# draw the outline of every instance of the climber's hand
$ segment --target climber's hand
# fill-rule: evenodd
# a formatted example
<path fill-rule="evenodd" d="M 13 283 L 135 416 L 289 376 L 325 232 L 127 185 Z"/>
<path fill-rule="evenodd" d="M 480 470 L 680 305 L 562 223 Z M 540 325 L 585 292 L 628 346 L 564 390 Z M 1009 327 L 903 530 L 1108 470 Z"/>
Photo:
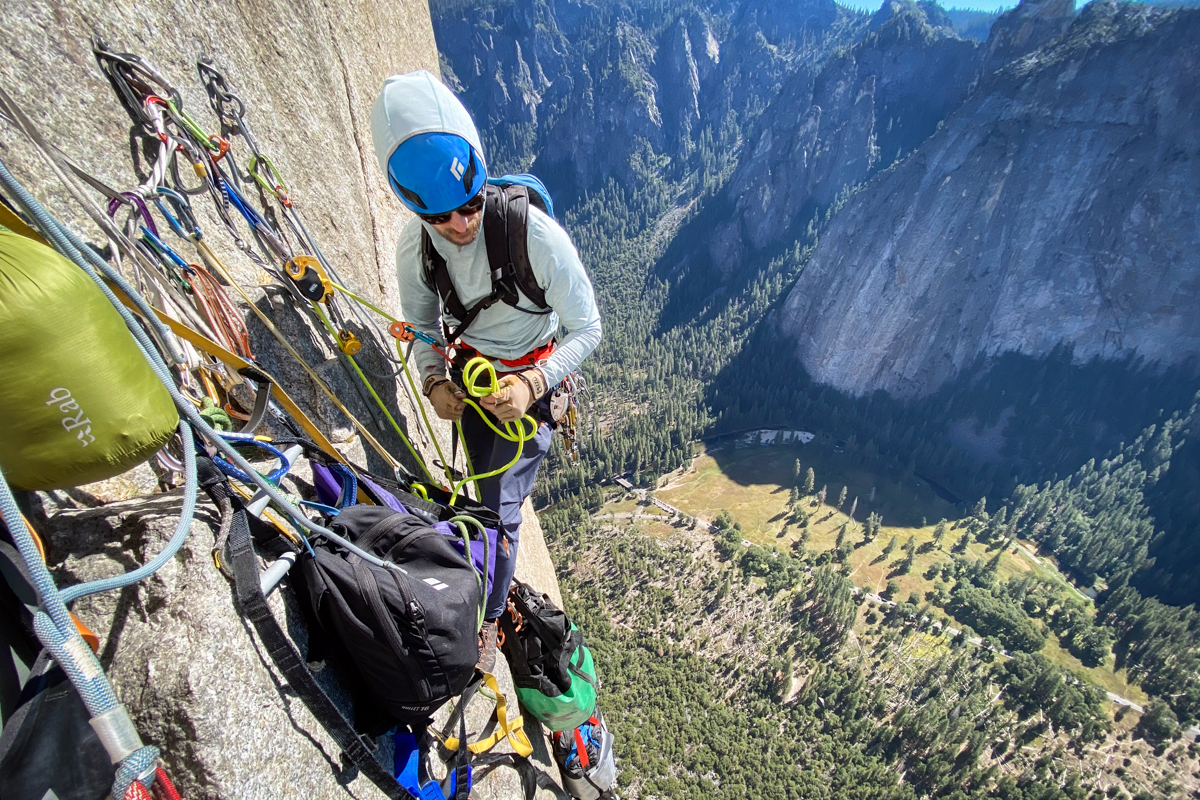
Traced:
<path fill-rule="evenodd" d="M 465 410 L 463 399 L 465 395 L 461 389 L 451 381 L 445 380 L 432 388 L 429 392 L 428 398 L 435 412 L 439 418 L 452 421 L 460 420 Z"/>
<path fill-rule="evenodd" d="M 480 405 L 491 413 L 502 423 L 515 421 L 523 416 L 538 398 L 535 394 L 536 388 L 545 386 L 545 379 L 537 368 L 523 372 L 524 379 L 514 372 L 500 379 L 498 390 L 480 400 Z"/>

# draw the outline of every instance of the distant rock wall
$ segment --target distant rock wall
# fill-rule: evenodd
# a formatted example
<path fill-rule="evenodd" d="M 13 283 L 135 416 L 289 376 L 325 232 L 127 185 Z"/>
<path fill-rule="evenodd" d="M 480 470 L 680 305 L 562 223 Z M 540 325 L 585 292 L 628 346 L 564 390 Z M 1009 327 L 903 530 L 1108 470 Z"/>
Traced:
<path fill-rule="evenodd" d="M 1076 359 L 1141 357 L 1173 364 L 1200 353 L 1200 258 L 1200 12 L 1095 2 L 1086 7 L 1062 37 L 983 79 L 972 97 L 945 121 L 944 127 L 903 162 L 873 179 L 834 219 L 783 306 L 781 325 L 807 370 L 817 380 L 859 395 L 881 389 L 900 396 L 928 394 L 979 356 L 1013 351 L 1041 357 L 1060 345 L 1073 346 Z M 1055 25 L 1061 16 L 1056 4 L 1044 4 Z"/>
<path fill-rule="evenodd" d="M 873 16 L 864 39 L 829 61 L 816 75 L 801 68 L 788 79 L 752 134 L 736 170 L 721 194 L 730 210 L 714 229 L 700 233 L 708 243 L 707 254 L 722 277 L 763 267 L 763 250 L 795 240 L 815 212 L 832 205 L 843 189 L 857 185 L 929 136 L 943 117 L 961 102 L 976 70 L 976 44 L 956 37 L 947 20 L 929 18 L 923 5 L 892 0 Z"/>
<path fill-rule="evenodd" d="M 732 130 L 722 133 L 722 123 L 752 118 L 775 93 L 796 62 L 808 56 L 813 44 L 829 36 L 836 20 L 846 15 L 832 0 L 802 0 L 780 10 L 765 2 L 718 4 L 706 10 L 684 9 L 669 23 L 654 18 L 670 12 L 664 8 L 630 15 L 617 6 L 570 0 L 533 0 L 527 3 L 498 4 L 477 0 L 465 3 L 435 4 L 433 20 L 440 48 L 467 106 L 478 116 L 505 127 L 503 136 L 484 134 L 485 148 L 508 169 L 533 168 L 567 204 L 587 192 L 601 189 L 612 179 L 625 188 L 642 185 L 650 174 L 665 167 L 652 163 L 666 155 L 678 172 L 693 159 L 705 128 L 721 148 L 741 146 Z"/>

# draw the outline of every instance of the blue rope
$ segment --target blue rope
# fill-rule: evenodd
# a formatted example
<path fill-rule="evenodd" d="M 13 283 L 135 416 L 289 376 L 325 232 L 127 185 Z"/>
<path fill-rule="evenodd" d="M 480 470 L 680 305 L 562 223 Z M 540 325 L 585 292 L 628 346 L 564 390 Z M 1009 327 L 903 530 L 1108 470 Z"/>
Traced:
<path fill-rule="evenodd" d="M 140 581 L 157 571 L 177 554 L 190 532 L 197 499 L 198 479 L 193 436 L 190 426 L 180 419 L 179 429 L 183 444 L 183 461 L 185 481 L 184 500 L 179 523 L 173 536 L 158 556 L 139 568 L 120 576 L 102 579 L 64 589 L 59 593 L 64 604 L 85 596 L 125 587 Z"/>
<path fill-rule="evenodd" d="M 115 709 L 119 702 L 111 685 L 108 681 L 99 662 L 76 628 L 39 551 L 31 533 L 28 529 L 7 483 L 0 471 L 0 514 L 17 548 L 28 567 L 32 581 L 39 597 L 40 609 L 34 613 L 34 631 L 77 689 L 92 717 Z"/>
<path fill-rule="evenodd" d="M 114 800 L 123 800 L 129 788 L 135 780 L 143 779 L 148 775 L 152 783 L 154 776 L 153 771 L 157 765 L 160 755 L 158 748 L 148 744 L 127 757 L 118 765 L 111 795 Z"/>

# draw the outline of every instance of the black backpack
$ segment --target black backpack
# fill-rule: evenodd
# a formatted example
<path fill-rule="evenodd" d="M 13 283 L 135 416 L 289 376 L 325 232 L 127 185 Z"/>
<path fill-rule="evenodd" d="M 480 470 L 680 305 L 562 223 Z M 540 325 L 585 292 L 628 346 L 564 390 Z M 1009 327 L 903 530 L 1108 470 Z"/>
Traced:
<path fill-rule="evenodd" d="M 442 322 L 447 343 L 455 342 L 481 312 L 498 302 L 502 302 L 526 313 L 541 315 L 551 313 L 546 301 L 544 292 L 535 278 L 530 264 L 527 245 L 528 209 L 531 203 L 553 219 L 553 207 L 547 190 L 535 176 L 522 174 L 490 179 L 484 188 L 485 200 L 483 227 L 492 277 L 492 292 L 469 309 L 464 306 L 451 281 L 445 260 L 437 252 L 427 231 L 422 230 L 422 256 L 423 278 L 426 285 L 438 294 L 443 310 L 459 321 L 458 327 L 452 331 Z M 537 308 L 529 309 L 520 304 L 520 294 L 524 294 Z"/>
<path fill-rule="evenodd" d="M 321 627 L 343 645 L 366 689 L 384 713 L 405 724 L 422 724 L 447 700 L 462 693 L 471 680 L 478 657 L 478 630 L 485 599 L 479 574 L 446 537 L 418 517 L 381 506 L 356 505 L 341 511 L 330 524 L 332 530 L 367 552 L 398 566 L 399 570 L 376 566 L 324 539 L 313 541 L 314 555 L 302 561 L 312 607 Z"/>

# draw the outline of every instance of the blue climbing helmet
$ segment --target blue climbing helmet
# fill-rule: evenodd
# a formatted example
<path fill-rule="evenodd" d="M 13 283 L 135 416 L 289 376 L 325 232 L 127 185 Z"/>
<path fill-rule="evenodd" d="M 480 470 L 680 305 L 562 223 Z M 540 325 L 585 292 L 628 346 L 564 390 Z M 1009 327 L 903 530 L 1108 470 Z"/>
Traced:
<path fill-rule="evenodd" d="M 417 214 L 430 215 L 443 214 L 463 205 L 480 192 L 488 176 L 477 129 L 465 107 L 443 83 L 426 70 L 388 77 L 371 111 L 372 136 L 377 158 L 392 190 L 406 207 Z"/>
<path fill-rule="evenodd" d="M 408 138 L 398 146 L 388 160 L 387 171 L 389 185 L 405 205 L 415 213 L 427 215 L 448 212 L 465 204 L 479 193 L 487 178 L 486 168 L 474 148 L 460 135 L 448 133 L 425 133 Z"/>

